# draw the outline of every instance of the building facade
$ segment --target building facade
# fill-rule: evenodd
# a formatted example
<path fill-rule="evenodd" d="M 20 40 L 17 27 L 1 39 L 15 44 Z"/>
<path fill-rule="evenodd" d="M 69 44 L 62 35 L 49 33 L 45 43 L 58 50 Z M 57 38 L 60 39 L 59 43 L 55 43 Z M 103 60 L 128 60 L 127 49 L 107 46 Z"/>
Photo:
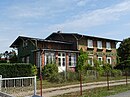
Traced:
<path fill-rule="evenodd" d="M 76 33 L 66 33 L 56 32 L 58 33 L 53 33 L 46 38 L 47 39 L 42 39 L 26 37 L 19 36 L 12 44 L 10 47 L 16 48 L 18 49 L 18 53 L 19 61 L 29 63 L 36 64 L 36 65 L 39 69 L 42 64 L 43 68 L 45 65 L 55 63 L 59 66 L 58 67 L 59 72 L 62 72 L 68 70 L 75 71 L 75 66 L 76 66 L 79 53 L 79 50 L 82 48 L 84 52 L 88 52 L 88 58 L 89 56 L 88 63 L 89 64 L 93 66 L 94 65 L 93 60 L 94 59 L 96 59 L 100 61 L 105 61 L 108 63 L 112 64 L 112 66 L 116 65 L 116 55 L 117 57 L 116 46 L 117 42 L 120 42 L 117 40 L 109 39 L 97 37 L 90 36 L 78 34 Z"/>

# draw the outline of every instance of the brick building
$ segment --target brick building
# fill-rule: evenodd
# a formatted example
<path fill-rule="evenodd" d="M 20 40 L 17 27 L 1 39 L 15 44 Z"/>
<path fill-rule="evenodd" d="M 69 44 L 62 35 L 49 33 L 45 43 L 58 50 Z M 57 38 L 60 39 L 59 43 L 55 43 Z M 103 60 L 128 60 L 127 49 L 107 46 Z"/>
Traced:
<path fill-rule="evenodd" d="M 62 33 L 58 31 L 57 33 L 53 33 L 50 35 L 45 39 L 34 38 L 26 37 L 19 36 L 12 44 L 10 47 L 16 48 L 18 49 L 18 53 L 19 61 L 22 62 L 30 63 L 35 64 L 39 68 L 41 63 L 43 67 L 44 66 L 51 63 L 56 63 L 58 66 L 59 72 L 65 71 L 66 70 L 70 70 L 74 71 L 76 66 L 77 60 L 79 53 L 79 51 L 82 47 L 83 51 L 88 52 L 89 58 L 87 63 L 93 66 L 93 59 L 96 59 L 100 61 L 105 61 L 108 63 L 112 64 L 113 67 L 116 63 L 116 58 L 117 54 L 116 49 L 116 44 L 121 41 L 117 40 L 109 39 L 98 37 L 83 35 L 75 33 Z"/>

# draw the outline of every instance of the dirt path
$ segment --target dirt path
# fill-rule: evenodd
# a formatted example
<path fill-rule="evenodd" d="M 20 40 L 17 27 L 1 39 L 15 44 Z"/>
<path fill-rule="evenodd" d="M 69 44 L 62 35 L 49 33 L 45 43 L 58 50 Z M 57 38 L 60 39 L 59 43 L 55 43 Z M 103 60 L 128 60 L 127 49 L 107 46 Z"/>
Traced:
<path fill-rule="evenodd" d="M 44 89 L 42 90 L 43 94 L 43 97 L 50 97 L 59 95 L 63 94 L 68 93 L 79 91 L 80 91 L 79 84 L 74 84 L 76 85 L 71 85 L 59 87 L 51 88 Z M 106 81 L 103 81 L 99 82 L 85 83 L 83 85 L 83 90 L 91 89 L 99 87 L 106 87 L 107 85 Z M 110 86 L 113 86 L 117 85 L 126 84 L 125 79 L 123 80 L 116 80 L 110 81 Z M 32 97 L 30 96 L 26 96 L 31 94 L 35 91 L 29 91 L 27 92 L 22 92 L 15 94 L 15 96 L 19 95 L 23 95 L 27 97 Z M 37 90 L 37 94 L 40 95 L 40 90 Z M 130 80 L 129 78 L 129 82 L 130 84 Z"/>
<path fill-rule="evenodd" d="M 49 92 L 43 93 L 43 95 L 44 97 L 48 97 L 55 96 L 63 94 L 68 93 L 79 91 L 80 91 L 80 88 L 78 87 L 73 88 L 75 87 L 66 89 L 58 90 L 57 90 Z M 105 87 L 108 85 L 105 83 L 100 83 L 102 84 L 97 84 L 93 85 L 95 84 L 89 86 L 89 84 L 87 87 L 87 85 L 83 87 L 83 90 L 91 89 L 99 87 Z M 110 86 L 121 85 L 121 84 L 125 84 L 125 82 L 119 82 L 117 83 L 111 83 Z M 129 97 L 130 97 L 130 96 L 129 95 Z"/>

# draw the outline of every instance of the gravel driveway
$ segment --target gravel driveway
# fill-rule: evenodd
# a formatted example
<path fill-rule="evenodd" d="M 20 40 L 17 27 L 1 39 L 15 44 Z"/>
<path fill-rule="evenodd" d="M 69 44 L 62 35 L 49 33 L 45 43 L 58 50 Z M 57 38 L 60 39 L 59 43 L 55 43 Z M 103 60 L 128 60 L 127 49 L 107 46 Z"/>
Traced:
<path fill-rule="evenodd" d="M 128 91 L 114 95 L 108 96 L 106 97 L 130 97 L 130 90 Z"/>

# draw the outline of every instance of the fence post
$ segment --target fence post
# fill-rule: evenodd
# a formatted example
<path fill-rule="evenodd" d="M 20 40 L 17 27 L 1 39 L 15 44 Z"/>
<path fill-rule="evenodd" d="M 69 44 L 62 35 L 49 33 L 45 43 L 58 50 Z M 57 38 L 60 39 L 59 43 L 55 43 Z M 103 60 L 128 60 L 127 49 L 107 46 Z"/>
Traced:
<path fill-rule="evenodd" d="M 36 95 L 36 76 L 34 76 L 34 95 Z"/>
<path fill-rule="evenodd" d="M 0 75 L 0 90 L 1 92 L 2 80 L 2 75 Z"/>

